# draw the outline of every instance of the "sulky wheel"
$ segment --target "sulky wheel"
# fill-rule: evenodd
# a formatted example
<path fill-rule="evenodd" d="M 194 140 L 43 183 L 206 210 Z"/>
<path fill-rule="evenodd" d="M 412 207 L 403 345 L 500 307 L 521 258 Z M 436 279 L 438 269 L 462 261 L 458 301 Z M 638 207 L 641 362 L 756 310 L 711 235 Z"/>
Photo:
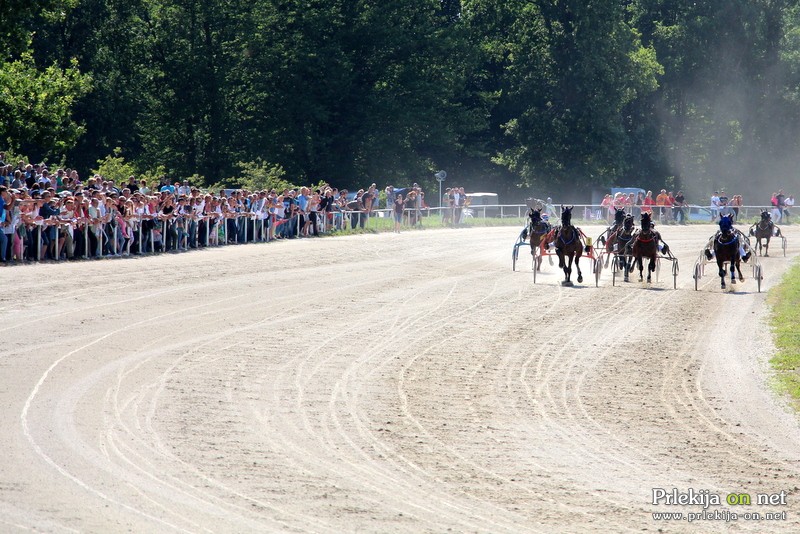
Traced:
<path fill-rule="evenodd" d="M 761 290 L 761 282 L 763 278 L 761 265 L 756 266 L 756 279 L 758 291 L 760 294 Z"/>
<path fill-rule="evenodd" d="M 602 258 L 596 258 L 594 261 L 594 269 L 595 275 L 596 287 L 599 287 L 599 282 L 602 270 Z"/>
<path fill-rule="evenodd" d="M 612 256 L 611 260 L 612 268 L 611 266 L 612 272 L 612 286 L 615 286 L 617 273 L 619 272 L 618 260 L 616 256 Z"/>
<path fill-rule="evenodd" d="M 673 285 L 673 289 L 677 289 L 677 279 L 679 271 L 678 260 L 674 259 L 672 262 Z"/>
<path fill-rule="evenodd" d="M 699 263 L 695 265 L 694 272 L 693 276 L 695 284 L 695 290 L 699 290 L 699 281 L 701 277 L 701 267 Z"/>

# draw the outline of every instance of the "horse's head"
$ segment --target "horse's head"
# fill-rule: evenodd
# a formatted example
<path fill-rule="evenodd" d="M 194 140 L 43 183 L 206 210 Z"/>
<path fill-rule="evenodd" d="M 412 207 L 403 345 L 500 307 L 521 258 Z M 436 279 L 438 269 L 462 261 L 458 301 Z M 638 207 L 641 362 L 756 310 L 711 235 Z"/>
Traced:
<path fill-rule="evenodd" d="M 768 210 L 762 210 L 761 215 L 761 221 L 770 221 L 771 219 L 771 215 Z"/>
<path fill-rule="evenodd" d="M 535 226 L 540 223 L 542 219 L 541 216 L 541 210 L 539 209 L 533 209 L 533 207 L 530 211 L 530 215 L 531 225 Z"/>
<path fill-rule="evenodd" d="M 625 217 L 626 213 L 624 208 L 615 208 L 615 214 L 614 223 L 618 226 L 624 222 Z"/>
<path fill-rule="evenodd" d="M 623 227 L 626 233 L 630 233 L 633 229 L 634 225 L 634 218 L 632 215 L 628 214 L 625 218 L 623 222 Z"/>
<path fill-rule="evenodd" d="M 574 206 L 568 206 L 566 207 L 562 205 L 561 208 L 561 216 L 562 226 L 571 226 L 571 213 Z"/>
<path fill-rule="evenodd" d="M 732 217 L 726 214 L 725 215 L 721 215 L 719 223 L 720 231 L 724 234 L 729 234 L 733 231 L 733 226 Z"/>
<path fill-rule="evenodd" d="M 643 212 L 641 215 L 641 232 L 649 232 L 652 228 L 652 221 L 651 216 L 649 212 Z"/>

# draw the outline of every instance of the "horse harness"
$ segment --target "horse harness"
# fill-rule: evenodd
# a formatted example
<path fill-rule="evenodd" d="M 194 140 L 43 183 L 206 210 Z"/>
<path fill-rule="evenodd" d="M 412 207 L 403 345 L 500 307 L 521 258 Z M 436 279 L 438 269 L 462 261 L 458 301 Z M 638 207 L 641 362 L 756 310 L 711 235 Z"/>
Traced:
<path fill-rule="evenodd" d="M 738 243 L 738 235 L 734 230 L 729 233 L 725 233 L 719 230 L 717 233 L 716 240 L 718 244 L 722 246 L 726 246 L 730 245 L 734 243 Z M 731 238 L 727 241 L 723 241 L 723 237 L 728 236 Z"/>

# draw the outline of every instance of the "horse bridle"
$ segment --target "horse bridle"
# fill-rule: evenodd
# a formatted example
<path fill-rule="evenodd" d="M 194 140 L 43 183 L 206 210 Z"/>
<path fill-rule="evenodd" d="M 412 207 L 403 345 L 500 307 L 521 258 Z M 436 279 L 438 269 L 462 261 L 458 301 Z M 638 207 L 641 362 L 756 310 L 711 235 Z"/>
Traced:
<path fill-rule="evenodd" d="M 721 231 L 717 238 L 717 243 L 724 246 L 732 244 L 738 238 L 735 231 L 731 231 L 727 234 Z M 722 238 L 727 235 L 730 235 L 730 241 L 722 241 Z"/>

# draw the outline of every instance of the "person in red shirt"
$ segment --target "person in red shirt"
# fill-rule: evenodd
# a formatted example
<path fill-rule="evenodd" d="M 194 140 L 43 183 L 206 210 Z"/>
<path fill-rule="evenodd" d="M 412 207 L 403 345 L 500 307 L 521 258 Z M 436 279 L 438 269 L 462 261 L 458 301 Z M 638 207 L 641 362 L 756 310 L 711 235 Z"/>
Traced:
<path fill-rule="evenodd" d="M 647 191 L 645 198 L 643 202 L 642 213 L 648 213 L 652 214 L 652 208 L 655 204 L 655 200 L 652 197 L 652 191 Z"/>

